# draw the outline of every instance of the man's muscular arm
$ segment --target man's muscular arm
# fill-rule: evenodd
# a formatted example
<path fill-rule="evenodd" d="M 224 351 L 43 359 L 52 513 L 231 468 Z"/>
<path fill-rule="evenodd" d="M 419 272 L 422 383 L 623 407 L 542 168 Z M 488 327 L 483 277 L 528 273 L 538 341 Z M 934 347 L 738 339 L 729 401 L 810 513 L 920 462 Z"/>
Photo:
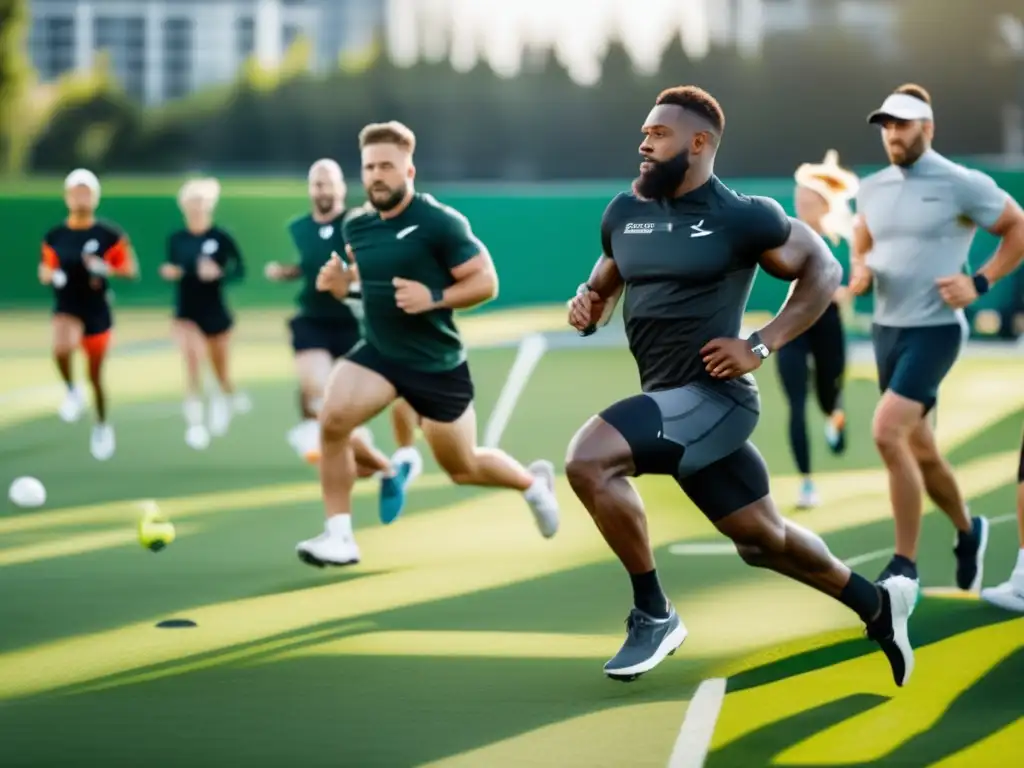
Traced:
<path fill-rule="evenodd" d="M 792 229 L 788 240 L 781 246 L 763 253 L 759 261 L 761 267 L 774 277 L 794 282 L 785 302 L 774 319 L 758 332 L 762 342 L 772 351 L 777 350 L 812 326 L 828 307 L 836 290 L 841 283 L 842 268 L 823 239 L 800 220 L 792 220 Z"/>
<path fill-rule="evenodd" d="M 606 325 L 613 315 L 616 304 L 624 286 L 624 282 L 613 259 L 603 253 L 595 264 L 587 281 L 578 288 L 577 294 L 570 302 L 569 324 L 586 335 L 593 333 L 597 327 Z"/>

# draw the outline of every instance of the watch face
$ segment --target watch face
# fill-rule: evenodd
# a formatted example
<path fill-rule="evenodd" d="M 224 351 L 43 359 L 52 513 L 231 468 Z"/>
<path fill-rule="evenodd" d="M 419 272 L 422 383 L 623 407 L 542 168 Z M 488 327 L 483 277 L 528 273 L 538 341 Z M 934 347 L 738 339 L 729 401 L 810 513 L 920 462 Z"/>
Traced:
<path fill-rule="evenodd" d="M 764 344 L 760 344 L 752 348 L 753 352 L 762 359 L 766 359 L 769 354 L 769 350 Z"/>

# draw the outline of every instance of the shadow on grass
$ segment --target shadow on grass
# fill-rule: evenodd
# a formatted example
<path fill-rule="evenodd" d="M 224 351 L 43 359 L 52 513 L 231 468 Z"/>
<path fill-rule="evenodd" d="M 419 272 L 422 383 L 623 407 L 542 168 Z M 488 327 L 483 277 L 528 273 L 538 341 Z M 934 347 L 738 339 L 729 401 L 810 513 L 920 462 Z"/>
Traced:
<path fill-rule="evenodd" d="M 916 649 L 977 628 L 1013 620 L 1016 616 L 978 601 L 958 601 L 924 597 L 915 611 L 910 623 L 909 634 Z M 848 640 L 769 663 L 730 678 L 729 691 L 734 692 L 771 683 L 789 677 L 814 671 L 878 651 L 878 645 L 864 638 Z"/>

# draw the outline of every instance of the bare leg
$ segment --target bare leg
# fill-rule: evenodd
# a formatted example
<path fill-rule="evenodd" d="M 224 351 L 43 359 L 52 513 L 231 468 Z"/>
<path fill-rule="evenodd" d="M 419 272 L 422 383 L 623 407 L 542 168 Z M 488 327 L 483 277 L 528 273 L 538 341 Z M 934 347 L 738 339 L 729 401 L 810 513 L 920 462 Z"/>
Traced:
<path fill-rule="evenodd" d="M 172 335 L 182 355 L 185 369 L 185 390 L 187 398 L 199 398 L 201 390 L 201 382 L 200 377 L 204 343 L 203 335 L 192 321 L 177 319 L 172 324 Z"/>
<path fill-rule="evenodd" d="M 739 555 L 750 565 L 770 569 L 803 583 L 834 598 L 838 598 L 851 578 L 851 570 L 831 553 L 825 543 L 817 534 L 782 517 L 769 495 L 752 504 L 732 513 L 716 523 L 718 530 L 735 542 Z"/>
<path fill-rule="evenodd" d="M 527 469 L 515 459 L 499 449 L 480 448 L 477 444 L 477 427 L 475 410 L 471 404 L 455 422 L 445 423 L 422 419 L 423 433 L 439 465 L 456 484 L 507 488 L 521 491 L 533 515 L 540 533 L 546 538 L 554 536 L 559 526 L 559 507 L 554 491 L 554 468 L 549 462 L 536 462 Z"/>
<path fill-rule="evenodd" d="M 922 475 L 925 489 L 930 499 L 946 514 L 958 531 L 966 533 L 972 532 L 972 523 L 957 482 L 950 465 L 939 452 L 932 427 L 927 419 L 922 419 L 910 435 L 910 446 Z"/>
<path fill-rule="evenodd" d="M 923 405 L 886 390 L 876 410 L 873 425 L 873 432 L 876 445 L 888 472 L 890 495 L 895 524 L 895 553 L 914 564 L 916 558 L 921 525 L 923 484 L 918 465 L 910 445 L 910 436 L 923 418 Z"/>
<path fill-rule="evenodd" d="M 331 373 L 326 389 L 324 406 L 320 416 L 322 456 L 320 466 L 321 483 L 326 517 L 351 514 L 351 496 L 356 474 L 356 465 L 351 437 L 353 431 L 386 408 L 397 396 L 395 389 L 385 378 L 375 372 L 343 359 Z"/>
<path fill-rule="evenodd" d="M 72 360 L 74 351 L 81 343 L 84 331 L 84 327 L 82 321 L 75 317 L 63 314 L 55 314 L 52 319 L 52 347 L 54 360 L 62 380 L 69 390 L 74 386 Z"/>
<path fill-rule="evenodd" d="M 102 375 L 108 347 L 111 337 L 111 330 L 83 338 L 83 345 L 87 354 L 89 380 L 94 394 L 94 402 L 98 423 L 105 424 L 107 416 L 107 399 Z"/>
<path fill-rule="evenodd" d="M 533 484 L 534 478 L 520 463 L 503 451 L 478 447 L 475 409 L 471 404 L 456 422 L 442 423 L 424 419 L 422 425 L 424 434 L 440 466 L 456 484 L 465 485 L 500 487 L 524 491 Z"/>
<path fill-rule="evenodd" d="M 295 356 L 295 367 L 301 390 L 301 408 L 303 417 L 307 419 L 316 419 L 321 409 L 324 397 L 324 392 L 333 365 L 333 361 L 329 352 L 325 350 L 311 350 L 298 351 Z"/>
<path fill-rule="evenodd" d="M 391 413 L 392 428 L 396 445 L 400 448 L 412 447 L 415 443 L 416 430 L 420 420 L 419 416 L 404 399 L 399 399 L 392 405 Z"/>
<path fill-rule="evenodd" d="M 655 559 L 650 545 L 646 518 L 642 500 L 628 479 L 635 472 L 631 450 L 624 437 L 615 429 L 598 416 L 593 416 L 577 433 L 569 445 L 566 464 L 566 474 L 572 488 L 589 513 L 607 543 L 631 576 L 655 571 Z"/>
<path fill-rule="evenodd" d="M 226 332 L 207 338 L 207 346 L 212 369 L 217 380 L 221 391 L 226 395 L 234 394 L 234 385 L 230 375 L 230 351 L 231 331 Z"/>

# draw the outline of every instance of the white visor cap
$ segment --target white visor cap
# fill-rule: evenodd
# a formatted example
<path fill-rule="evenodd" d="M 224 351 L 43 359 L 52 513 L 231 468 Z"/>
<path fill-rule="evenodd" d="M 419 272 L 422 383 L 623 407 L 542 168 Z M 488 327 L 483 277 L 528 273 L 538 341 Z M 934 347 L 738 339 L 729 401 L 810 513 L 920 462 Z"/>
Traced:
<path fill-rule="evenodd" d="M 868 117 L 868 123 L 877 124 L 887 119 L 893 119 L 909 121 L 916 120 L 933 120 L 933 111 L 930 104 L 912 95 L 900 93 L 894 93 L 887 97 L 880 108 L 871 113 Z"/>

